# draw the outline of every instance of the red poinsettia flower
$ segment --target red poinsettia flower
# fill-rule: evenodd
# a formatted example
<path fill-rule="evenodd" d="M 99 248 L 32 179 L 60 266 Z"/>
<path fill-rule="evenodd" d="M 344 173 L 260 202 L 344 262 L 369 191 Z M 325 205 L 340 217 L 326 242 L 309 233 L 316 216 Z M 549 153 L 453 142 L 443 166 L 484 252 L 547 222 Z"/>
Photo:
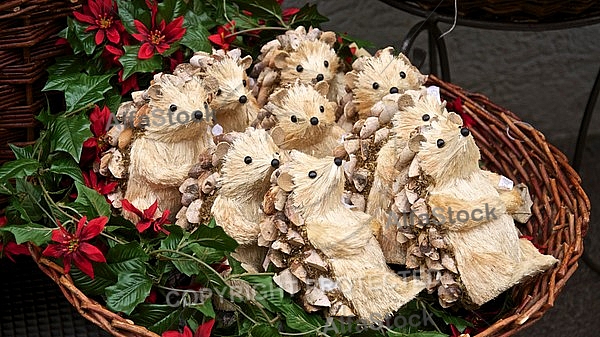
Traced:
<path fill-rule="evenodd" d="M 136 214 L 140 219 L 137 223 L 136 227 L 139 233 L 145 232 L 148 228 L 152 227 L 155 232 L 161 231 L 167 235 L 170 233 L 163 228 L 161 226 L 169 222 L 168 218 L 171 212 L 168 209 L 164 210 L 162 214 L 158 219 L 154 219 L 155 214 L 158 208 L 158 204 L 156 200 L 147 210 L 141 211 L 127 200 L 123 198 L 122 203 L 123 209 L 129 212 Z"/>
<path fill-rule="evenodd" d="M 1 216 L 0 219 L 0 227 L 1 227 L 5 226 L 8 222 L 8 220 L 6 216 Z"/>
<path fill-rule="evenodd" d="M 156 15 L 158 10 L 157 3 L 149 0 L 145 1 L 150 8 L 152 13 L 151 24 L 151 28 L 149 29 L 141 22 L 137 20 L 134 20 L 134 25 L 139 33 L 131 35 L 136 39 L 143 43 L 138 53 L 138 58 L 143 59 L 149 59 L 157 52 L 161 54 L 170 48 L 170 44 L 179 40 L 184 36 L 186 29 L 182 27 L 183 21 L 183 17 L 181 16 L 176 18 L 168 24 L 165 23 L 164 19 L 156 26 Z"/>
<path fill-rule="evenodd" d="M 117 182 L 112 182 L 108 183 L 105 179 L 98 180 L 97 174 L 92 170 L 88 172 L 83 172 L 83 176 L 85 185 L 95 190 L 102 195 L 106 195 L 114 191 L 118 184 Z"/>
<path fill-rule="evenodd" d="M 63 259 L 64 269 L 65 273 L 69 273 L 72 261 L 82 272 L 94 279 L 94 273 L 92 261 L 99 262 L 106 262 L 104 255 L 99 249 L 88 242 L 100 234 L 108 221 L 108 217 L 104 216 L 90 220 L 86 225 L 87 218 L 84 215 L 79 221 L 75 233 L 71 233 L 58 223 L 59 229 L 52 230 L 52 239 L 57 244 L 49 244 L 43 252 L 43 255 Z"/>
<path fill-rule="evenodd" d="M 13 256 L 16 255 L 31 255 L 27 246 L 23 244 L 15 244 L 17 243 L 11 241 L 4 245 L 0 242 L 0 257 L 4 257 L 4 256 L 11 260 L 12 262 L 16 262 Z"/>
<path fill-rule="evenodd" d="M 117 5 L 111 0 L 90 0 L 87 5 L 83 5 L 83 13 L 77 12 L 73 12 L 73 14 L 77 20 L 89 24 L 85 32 L 87 32 L 96 30 L 95 42 L 98 46 L 104 41 L 105 35 L 109 41 L 116 44 L 120 42 L 120 29 L 123 25 L 118 19 L 117 14 Z"/>
<path fill-rule="evenodd" d="M 83 165 L 97 160 L 100 153 L 105 150 L 106 144 L 100 141 L 101 137 L 105 135 L 108 129 L 112 116 L 111 112 L 106 106 L 101 109 L 96 105 L 89 117 L 91 125 L 90 126 L 93 136 L 86 140 L 83 145 L 83 149 L 80 162 Z"/>
<path fill-rule="evenodd" d="M 282 17 L 283 21 L 288 22 L 289 22 L 291 18 L 299 12 L 300 12 L 300 8 L 295 7 L 291 7 L 282 10 Z"/>
<path fill-rule="evenodd" d="M 231 34 L 235 32 L 235 25 L 236 23 L 233 19 L 232 21 L 222 26 L 217 27 L 217 33 L 213 34 L 208 37 L 209 41 L 225 50 L 229 50 L 231 43 L 235 40 L 235 36 Z"/>
<path fill-rule="evenodd" d="M 212 319 L 199 326 L 195 333 L 193 335 L 191 329 L 187 326 L 184 327 L 183 332 L 175 331 L 165 331 L 162 335 L 162 337 L 209 337 L 212 331 L 215 321 L 216 320 Z"/>
<path fill-rule="evenodd" d="M 471 327 L 467 327 L 463 332 L 461 332 L 452 324 L 449 325 L 452 333 L 451 337 L 468 337 L 475 332 Z"/>

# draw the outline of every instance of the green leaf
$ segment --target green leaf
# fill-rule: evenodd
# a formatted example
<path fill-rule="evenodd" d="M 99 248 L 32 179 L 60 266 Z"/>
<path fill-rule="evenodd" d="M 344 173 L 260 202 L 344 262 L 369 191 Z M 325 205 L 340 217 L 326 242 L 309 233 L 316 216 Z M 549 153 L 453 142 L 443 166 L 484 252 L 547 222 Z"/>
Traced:
<path fill-rule="evenodd" d="M 34 146 L 30 145 L 23 147 L 19 147 L 13 144 L 8 144 L 10 148 L 15 156 L 17 160 L 20 159 L 29 159 L 33 157 L 33 147 Z"/>
<path fill-rule="evenodd" d="M 110 111 L 112 111 L 116 112 L 121 103 L 123 97 L 121 95 L 116 89 L 113 89 L 104 94 L 105 99 L 104 100 L 104 104 L 108 107 Z M 115 116 L 115 114 L 112 115 Z"/>
<path fill-rule="evenodd" d="M 228 252 L 232 252 L 238 247 L 238 243 L 233 239 L 227 235 L 224 231 L 222 227 L 215 227 L 211 228 L 207 226 L 203 225 L 197 228 L 190 236 L 190 240 L 192 240 L 205 247 L 209 247 Z"/>
<path fill-rule="evenodd" d="M 63 151 L 70 154 L 77 163 L 79 162 L 83 146 L 84 141 L 91 137 L 90 124 L 88 118 L 83 114 L 70 117 L 60 116 L 51 124 L 50 135 L 50 147 L 52 152 L 57 151 Z"/>
<path fill-rule="evenodd" d="M 452 315 L 448 313 L 442 309 L 437 308 L 430 304 L 426 302 L 422 302 L 426 307 L 427 310 L 431 312 L 435 316 L 441 318 L 447 325 L 452 324 L 461 332 L 465 330 L 468 327 L 473 327 L 472 323 L 462 318 Z"/>
<path fill-rule="evenodd" d="M 52 78 L 57 78 L 66 75 L 72 74 L 76 74 L 80 72 L 82 68 L 82 61 L 81 57 L 74 55 L 69 55 L 67 56 L 58 57 L 55 59 L 55 63 L 46 69 L 49 75 L 48 82 Z"/>
<path fill-rule="evenodd" d="M 307 4 L 301 8 L 299 12 L 295 16 L 296 18 L 291 26 L 296 27 L 302 25 L 308 26 L 319 27 L 320 23 L 329 21 L 329 19 L 318 12 L 316 4 Z"/>
<path fill-rule="evenodd" d="M 440 332 L 434 331 L 424 331 L 407 333 L 401 332 L 397 332 L 392 330 L 388 330 L 387 333 L 388 336 L 399 337 L 448 337 L 448 335 Z"/>
<path fill-rule="evenodd" d="M 77 84 L 79 80 L 84 74 L 78 73 L 74 74 L 66 74 L 63 76 L 49 77 L 47 82 L 42 91 L 65 91 L 70 87 L 68 86 L 73 86 Z"/>
<path fill-rule="evenodd" d="M 39 203 L 42 197 L 42 192 L 40 187 L 32 184 L 23 178 L 21 178 L 16 180 L 16 192 L 11 199 L 11 204 L 19 213 L 21 218 L 27 222 L 31 222 L 41 220 L 43 215 L 43 211 Z"/>
<path fill-rule="evenodd" d="M 138 271 L 136 272 L 145 272 L 146 265 L 145 262 L 149 260 L 149 257 L 138 242 L 131 242 L 127 244 L 118 244 L 111 248 L 106 256 L 107 262 L 111 270 L 116 274 Z"/>
<path fill-rule="evenodd" d="M 149 294 L 152 287 L 152 281 L 147 275 L 134 272 L 127 272 L 118 274 L 118 282 L 114 285 L 106 288 L 107 301 L 106 302 L 108 308 L 116 312 L 123 312 L 129 315 L 134 310 L 136 306 L 144 301 Z"/>
<path fill-rule="evenodd" d="M 150 21 L 150 12 L 145 4 L 143 0 L 142 1 L 138 0 L 130 1 L 132 0 L 117 0 L 118 13 L 121 20 L 127 31 L 131 34 L 138 32 L 134 24 L 135 19 L 139 20 L 149 27 Z"/>
<path fill-rule="evenodd" d="M 79 77 L 76 83 L 70 83 L 65 90 L 65 100 L 67 109 L 67 113 L 78 110 L 87 106 L 98 102 L 104 99 L 103 94 L 112 88 L 112 87 L 109 81 L 113 74 L 91 76 L 84 74 L 79 74 Z"/>
<path fill-rule="evenodd" d="M 95 32 L 85 32 L 88 26 L 81 23 L 76 20 L 74 20 L 70 17 L 67 17 L 67 23 L 68 27 L 61 32 L 60 36 L 68 40 L 72 48 L 74 53 L 77 54 L 84 51 L 87 55 L 91 55 L 93 53 L 96 46 L 95 41 Z"/>
<path fill-rule="evenodd" d="M 181 0 L 165 0 L 158 4 L 158 9 L 161 16 L 167 22 L 171 22 L 175 18 L 179 17 L 185 13 L 187 9 L 187 3 Z"/>
<path fill-rule="evenodd" d="M 213 307 L 211 298 L 209 296 L 203 303 L 193 304 L 188 307 L 194 308 L 193 309 L 197 310 L 207 317 L 213 318 L 217 317 Z"/>
<path fill-rule="evenodd" d="M 85 185 L 75 182 L 78 193 L 77 199 L 70 205 L 80 213 L 87 216 L 90 219 L 95 218 L 101 216 L 110 216 L 110 206 L 106 200 L 104 196 L 100 195 L 97 191 L 87 187 Z"/>
<path fill-rule="evenodd" d="M 27 242 L 31 242 L 36 245 L 39 246 L 43 245 L 51 241 L 51 233 L 53 229 L 36 224 L 32 223 L 22 225 L 8 225 L 0 228 L 0 232 L 10 232 L 15 236 L 15 240 L 17 244 L 21 244 Z"/>
<path fill-rule="evenodd" d="M 253 16 L 260 17 L 271 17 L 274 15 L 281 17 L 282 13 L 281 7 L 277 1 L 273 0 L 237 0 L 236 2 L 238 5 L 240 10 L 246 10 L 251 12 Z"/>
<path fill-rule="evenodd" d="M 13 178 L 21 178 L 32 175 L 34 173 L 40 168 L 40 164 L 37 160 L 33 159 L 17 159 L 17 160 L 6 163 L 0 167 L 0 181 L 6 181 Z"/>
<path fill-rule="evenodd" d="M 281 336 L 281 335 L 278 330 L 274 327 L 270 326 L 266 324 L 258 324 L 253 327 L 249 332 L 248 336 L 253 337 L 272 337 Z"/>
<path fill-rule="evenodd" d="M 158 334 L 161 334 L 165 331 L 169 330 L 178 323 L 183 310 L 182 308 L 174 308 L 173 306 L 156 304 L 140 303 L 130 317 L 136 324 L 141 325 Z"/>
<path fill-rule="evenodd" d="M 151 58 L 143 60 L 138 58 L 138 54 L 140 46 L 124 46 L 125 54 L 119 58 L 119 62 L 123 65 L 123 72 L 122 76 L 123 80 L 127 79 L 129 77 L 133 74 L 139 72 L 153 72 L 162 68 L 162 59 L 160 55 L 153 55 Z"/>
<path fill-rule="evenodd" d="M 185 17 L 183 26 L 186 28 L 185 34 L 181 40 L 181 43 L 191 49 L 195 52 L 202 51 L 210 52 L 212 49 L 210 42 L 207 38 L 210 34 L 207 28 L 204 24 L 205 19 L 204 18 L 205 15 L 197 15 L 192 12 L 188 12 Z"/>
<path fill-rule="evenodd" d="M 118 278 L 105 263 L 94 263 L 94 277 L 93 279 L 82 272 L 76 267 L 71 268 L 70 275 L 78 289 L 82 291 L 87 295 L 90 296 L 104 295 L 106 288 L 112 286 L 117 282 Z"/>
<path fill-rule="evenodd" d="M 79 166 L 72 157 L 67 155 L 65 156 L 60 156 L 53 160 L 49 170 L 54 173 L 61 174 L 71 177 L 74 181 L 80 184 L 84 184 L 83 176 L 81 170 Z"/>

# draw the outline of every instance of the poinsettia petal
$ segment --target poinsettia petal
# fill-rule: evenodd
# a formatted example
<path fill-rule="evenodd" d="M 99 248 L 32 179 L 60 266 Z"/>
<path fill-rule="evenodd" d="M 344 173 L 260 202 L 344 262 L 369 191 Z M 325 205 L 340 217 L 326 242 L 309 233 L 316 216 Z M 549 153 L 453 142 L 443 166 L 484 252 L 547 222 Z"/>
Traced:
<path fill-rule="evenodd" d="M 171 330 L 172 331 L 166 331 L 160 336 L 163 337 L 182 337 L 182 335 L 179 331 L 175 331 Z"/>
<path fill-rule="evenodd" d="M 143 35 L 145 37 L 141 39 L 140 39 L 134 35 L 138 35 L 136 34 L 132 34 L 134 37 L 140 41 L 145 41 L 150 34 L 150 32 L 148 29 L 142 22 L 138 20 L 134 20 L 134 25 L 139 33 Z"/>
<path fill-rule="evenodd" d="M 76 234 L 75 232 L 75 237 L 79 238 L 81 237 L 87 220 L 87 216 L 83 216 L 79 221 L 77 225 Z"/>
<path fill-rule="evenodd" d="M 63 229 L 59 228 L 52 231 L 51 235 L 51 239 L 56 242 L 63 243 L 68 243 L 72 238 L 72 234 Z"/>
<path fill-rule="evenodd" d="M 194 337 L 210 337 L 213 327 L 215 323 L 215 319 L 212 319 L 208 321 L 199 326 L 195 334 L 194 333 Z"/>
<path fill-rule="evenodd" d="M 159 43 L 161 44 L 155 45 L 155 47 L 156 51 L 160 54 L 164 53 L 166 51 L 170 48 L 170 45 L 164 42 Z"/>
<path fill-rule="evenodd" d="M 10 253 L 14 255 L 31 255 L 27 246 L 23 244 L 15 244 L 17 243 L 11 241 L 5 246 L 4 251 L 6 253 Z"/>
<path fill-rule="evenodd" d="M 63 265 L 64 271 L 65 273 L 69 273 L 71 266 L 72 258 L 72 254 L 68 254 L 63 257 Z"/>
<path fill-rule="evenodd" d="M 79 21 L 84 22 L 90 24 L 95 24 L 95 22 L 94 18 L 88 15 L 81 13 L 77 12 L 73 12 L 74 17 Z"/>
<path fill-rule="evenodd" d="M 208 40 L 215 44 L 219 46 L 223 46 L 224 42 L 224 41 L 221 35 L 219 34 L 213 34 L 208 36 Z"/>
<path fill-rule="evenodd" d="M 151 44 L 146 42 L 147 43 L 142 44 L 138 53 L 138 58 L 141 59 L 147 59 L 151 58 L 154 54 L 154 48 Z"/>
<path fill-rule="evenodd" d="M 155 200 L 155 201 L 148 209 L 144 210 L 144 218 L 147 219 L 153 219 L 156 212 L 158 208 L 158 200 Z"/>
<path fill-rule="evenodd" d="M 95 36 L 95 41 L 96 45 L 100 45 L 104 40 L 104 35 L 105 37 L 104 30 L 102 29 L 98 29 Z"/>
<path fill-rule="evenodd" d="M 99 193 L 103 195 L 109 194 L 110 193 L 114 191 L 114 190 L 118 185 L 118 183 L 116 182 L 112 182 L 103 186 L 99 189 Z"/>
<path fill-rule="evenodd" d="M 99 235 L 103 230 L 105 226 L 108 221 L 108 217 L 102 216 L 97 218 L 90 220 L 81 233 L 79 237 L 80 241 L 86 241 L 91 239 Z"/>
<path fill-rule="evenodd" d="M 106 260 L 102 252 L 96 247 L 86 242 L 81 242 L 78 248 L 80 254 L 78 255 L 82 255 L 88 259 L 97 262 L 106 262 Z"/>
<path fill-rule="evenodd" d="M 64 256 L 65 252 L 64 247 L 63 245 L 55 244 L 49 244 L 46 248 L 42 253 L 42 255 L 51 257 L 56 258 L 60 258 Z"/>
<path fill-rule="evenodd" d="M 91 261 L 86 258 L 85 257 L 80 255 L 76 255 L 73 259 L 74 264 L 84 273 L 93 279 L 94 277 L 94 272 L 93 267 Z M 66 269 L 65 267 L 65 273 L 68 273 Z"/>
<path fill-rule="evenodd" d="M 143 218 L 143 213 L 126 199 L 123 199 L 122 202 L 122 208 L 127 211 L 136 214 L 138 217 Z"/>
<path fill-rule="evenodd" d="M 141 221 L 136 224 L 136 227 L 139 233 L 141 233 L 148 229 L 151 226 L 152 222 L 151 220 L 143 220 L 145 221 Z"/>
<path fill-rule="evenodd" d="M 124 55 L 124 54 L 123 50 L 114 46 L 107 44 L 105 47 L 106 50 L 111 54 L 116 56 L 120 56 Z"/>
<path fill-rule="evenodd" d="M 116 28 L 117 27 L 112 26 L 107 29 L 106 30 L 107 37 L 109 41 L 113 43 L 118 44 L 120 40 L 120 35 Z"/>
<path fill-rule="evenodd" d="M 95 1 L 88 1 L 88 5 L 93 17 L 97 18 L 102 14 L 100 4 Z"/>
<path fill-rule="evenodd" d="M 163 31 L 164 32 L 167 43 L 171 43 L 176 41 L 182 38 L 185 33 L 186 29 L 182 27 L 183 21 L 185 19 L 181 16 L 175 19 L 168 24 Z"/>

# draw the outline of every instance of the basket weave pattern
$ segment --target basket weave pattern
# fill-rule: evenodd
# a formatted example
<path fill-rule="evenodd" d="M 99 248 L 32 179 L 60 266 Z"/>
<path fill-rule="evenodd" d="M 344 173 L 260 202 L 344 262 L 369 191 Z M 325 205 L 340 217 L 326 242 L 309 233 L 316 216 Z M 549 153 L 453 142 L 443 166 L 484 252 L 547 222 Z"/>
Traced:
<path fill-rule="evenodd" d="M 8 147 L 7 143 L 14 143 L 22 145 L 34 139 L 35 115 L 45 104 L 46 100 L 42 96 L 41 91 L 46 79 L 45 69 L 50 65 L 55 57 L 66 53 L 67 49 L 63 46 L 56 46 L 57 34 L 66 24 L 65 18 L 81 6 L 76 1 L 62 0 L 9 0 L 0 2 L 0 164 L 5 161 L 13 159 L 12 153 Z"/>
<path fill-rule="evenodd" d="M 529 187 L 534 204 L 532 210 L 533 215 L 526 225 L 520 228 L 523 234 L 533 237 L 533 242 L 545 249 L 545 253 L 554 255 L 560 262 L 544 274 L 514 288 L 511 294 L 517 307 L 477 336 L 509 336 L 537 321 L 553 305 L 556 298 L 577 268 L 579 259 L 583 251 L 583 239 L 588 229 L 590 210 L 590 202 L 582 188 L 579 176 L 569 165 L 567 157 L 555 147 L 547 142 L 542 134 L 530 125 L 521 121 L 515 114 L 496 105 L 483 95 L 469 93 L 459 87 L 442 81 L 433 76 L 429 76 L 429 85 L 439 86 L 443 97 L 449 101 L 459 96 L 463 102 L 464 111 L 477 122 L 471 130 L 481 151 L 483 161 L 487 169 L 500 173 L 515 181 L 524 183 Z M 32 256 L 42 271 L 55 281 L 71 304 L 86 318 L 115 336 L 126 336 L 157 337 L 159 336 L 110 311 L 78 290 L 69 275 L 63 275 L 63 268 L 42 257 L 39 248 L 31 247 Z"/>

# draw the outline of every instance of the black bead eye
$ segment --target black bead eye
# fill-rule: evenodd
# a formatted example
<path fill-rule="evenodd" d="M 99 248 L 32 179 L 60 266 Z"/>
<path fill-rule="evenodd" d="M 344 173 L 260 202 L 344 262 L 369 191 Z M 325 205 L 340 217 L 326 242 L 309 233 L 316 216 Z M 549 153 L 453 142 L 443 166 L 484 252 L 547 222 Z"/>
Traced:
<path fill-rule="evenodd" d="M 172 104 L 169 106 L 169 110 L 173 112 L 177 110 L 177 106 L 174 104 Z"/>
<path fill-rule="evenodd" d="M 244 79 L 243 81 L 242 79 L 242 83 L 245 88 L 247 84 L 247 81 Z"/>
<path fill-rule="evenodd" d="M 324 62 L 324 66 L 327 68 L 329 65 L 329 63 L 326 59 Z"/>
<path fill-rule="evenodd" d="M 462 128 L 461 128 L 460 132 L 463 137 L 465 137 L 469 136 L 470 132 L 468 128 L 464 127 Z"/>
<path fill-rule="evenodd" d="M 297 117 L 294 115 L 292 115 L 291 118 L 291 122 L 296 123 L 297 123 Z"/>
<path fill-rule="evenodd" d="M 245 164 L 249 164 L 252 163 L 252 157 L 248 156 L 247 155 L 244 159 Z"/>
<path fill-rule="evenodd" d="M 311 171 L 308 173 L 308 177 L 312 179 L 313 179 L 317 177 L 317 173 L 315 171 Z"/>
<path fill-rule="evenodd" d="M 296 70 L 298 72 L 302 72 L 304 70 L 302 66 L 301 65 L 297 65 Z"/>
<path fill-rule="evenodd" d="M 399 74 L 402 79 L 405 79 L 406 77 L 406 73 L 404 71 L 400 71 L 400 72 Z"/>
<path fill-rule="evenodd" d="M 322 114 L 325 110 L 324 106 L 321 105 L 319 108 L 319 109 Z"/>
<path fill-rule="evenodd" d="M 422 116 L 422 120 L 424 121 L 428 121 L 430 120 L 430 116 L 429 114 L 425 114 Z"/>
<path fill-rule="evenodd" d="M 280 164 L 280 161 L 277 159 L 272 159 L 271 164 L 272 167 L 274 168 L 278 168 Z"/>
<path fill-rule="evenodd" d="M 216 95 L 218 96 L 222 94 L 222 90 L 220 89 L 218 89 Z"/>
<path fill-rule="evenodd" d="M 372 88 L 376 90 L 379 88 L 379 84 L 376 82 L 375 81 L 372 85 Z"/>
<path fill-rule="evenodd" d="M 335 165 L 337 166 L 341 166 L 342 164 L 342 159 L 337 157 L 334 160 Z"/>
<path fill-rule="evenodd" d="M 194 118 L 198 120 L 201 120 L 203 117 L 203 115 L 201 111 L 200 110 L 196 110 L 195 112 L 194 110 Z"/>
<path fill-rule="evenodd" d="M 445 141 L 442 139 L 438 139 L 436 143 L 437 147 L 440 148 L 444 147 L 445 145 Z"/>

